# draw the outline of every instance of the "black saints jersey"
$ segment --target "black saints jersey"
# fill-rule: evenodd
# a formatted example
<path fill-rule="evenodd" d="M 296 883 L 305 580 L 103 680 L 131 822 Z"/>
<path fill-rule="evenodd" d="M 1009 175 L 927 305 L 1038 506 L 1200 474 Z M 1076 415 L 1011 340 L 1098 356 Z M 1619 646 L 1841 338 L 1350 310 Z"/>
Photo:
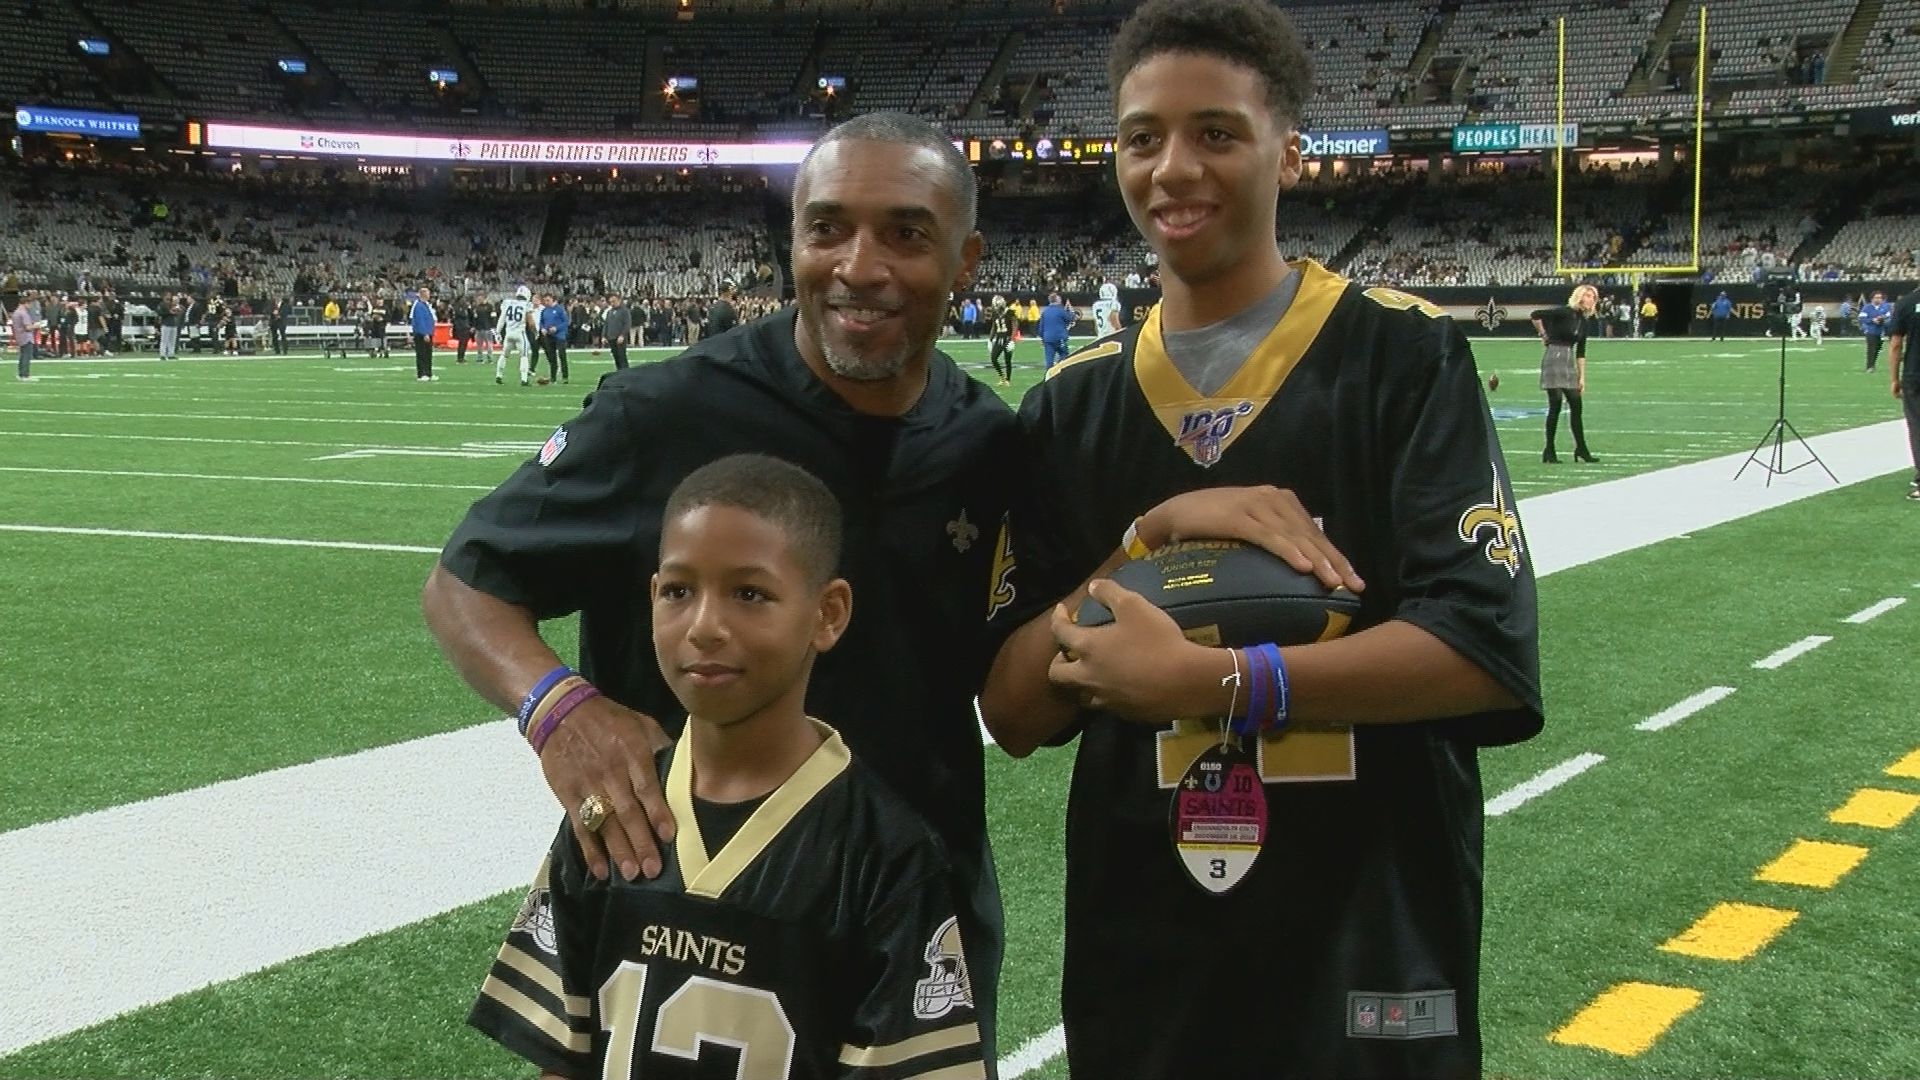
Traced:
<path fill-rule="evenodd" d="M 588 875 L 570 828 L 563 826 L 484 983 L 469 1022 L 541 1069 L 565 1076 L 646 1080 L 985 1077 L 966 961 L 939 841 L 915 814 L 850 759 L 842 741 L 822 724 L 826 742 L 721 845 L 708 849 L 694 811 L 688 742 L 666 753 L 664 788 L 681 830 L 657 880 L 597 882 Z"/>
<path fill-rule="evenodd" d="M 1188 875 L 1170 840 L 1169 803 L 1176 784 L 1217 737 L 1218 720 L 1181 721 L 1159 729 L 1083 711 L 1068 815 L 1064 1008 L 1072 1074 L 1093 1077 L 1478 1076 L 1477 981 L 1481 895 L 1482 800 L 1475 748 L 1529 738 L 1541 727 L 1534 583 L 1499 447 L 1464 335 L 1438 310 L 1404 293 L 1356 286 L 1308 261 L 1293 305 L 1235 375 L 1212 396 L 1192 390 L 1161 348 L 1160 311 L 1067 359 L 1025 398 L 1019 414 L 1034 488 L 1016 507 L 1012 527 L 1016 597 L 995 623 L 1003 632 L 1043 611 L 1106 560 L 1133 518 L 1173 495 L 1202 487 L 1270 484 L 1293 491 L 1367 582 L 1354 632 L 1397 618 L 1427 630 L 1488 672 L 1525 706 L 1456 720 L 1282 733 L 1250 746 L 1268 800 L 1268 836 L 1248 876 L 1223 897 L 1204 892 Z"/>
<path fill-rule="evenodd" d="M 1016 326 L 1017 318 L 1012 308 L 990 311 L 988 322 L 990 337 L 997 339 L 1010 339 Z"/>

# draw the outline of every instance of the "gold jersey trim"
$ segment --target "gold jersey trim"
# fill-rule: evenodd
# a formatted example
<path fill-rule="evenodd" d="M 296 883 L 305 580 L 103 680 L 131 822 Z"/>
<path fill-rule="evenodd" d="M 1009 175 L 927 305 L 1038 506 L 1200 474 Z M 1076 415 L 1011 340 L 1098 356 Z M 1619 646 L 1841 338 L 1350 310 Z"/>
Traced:
<path fill-rule="evenodd" d="M 721 850 L 711 854 L 700 832 L 692 801 L 693 753 L 696 725 L 689 723 L 670 762 L 666 787 L 669 808 L 678 826 L 674 848 L 688 894 L 717 899 L 823 788 L 847 768 L 851 757 L 839 734 L 827 724 L 808 718 L 825 740 L 798 770 L 762 803 Z"/>
<path fill-rule="evenodd" d="M 1349 282 L 1310 259 L 1289 263 L 1303 276 L 1295 298 L 1276 325 L 1229 380 L 1213 395 L 1203 395 L 1192 387 L 1167 356 L 1162 337 L 1160 304 L 1155 305 L 1145 319 L 1134 350 L 1134 374 L 1152 411 L 1177 445 L 1202 467 L 1211 467 L 1258 417 L 1321 332 Z"/>
<path fill-rule="evenodd" d="M 896 1065 L 930 1054 L 977 1045 L 979 1041 L 978 1023 L 969 1022 L 920 1034 L 898 1042 L 870 1047 L 842 1046 L 838 1061 L 848 1066 L 873 1068 Z"/>

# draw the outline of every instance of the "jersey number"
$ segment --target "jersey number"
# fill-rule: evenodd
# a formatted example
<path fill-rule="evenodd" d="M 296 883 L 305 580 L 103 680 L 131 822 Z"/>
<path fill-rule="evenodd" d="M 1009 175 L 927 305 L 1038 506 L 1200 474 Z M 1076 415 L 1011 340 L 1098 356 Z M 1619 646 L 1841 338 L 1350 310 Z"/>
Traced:
<path fill-rule="evenodd" d="M 796 1047 L 796 1035 L 778 998 L 772 992 L 692 976 L 658 1006 L 650 1051 L 697 1062 L 705 1042 L 734 1048 L 739 1052 L 735 1080 L 788 1080 Z M 634 1052 L 645 1002 L 648 966 L 625 960 L 600 988 L 598 1000 L 604 1029 L 611 1035 L 602 1080 L 630 1080 L 634 1070 Z"/>

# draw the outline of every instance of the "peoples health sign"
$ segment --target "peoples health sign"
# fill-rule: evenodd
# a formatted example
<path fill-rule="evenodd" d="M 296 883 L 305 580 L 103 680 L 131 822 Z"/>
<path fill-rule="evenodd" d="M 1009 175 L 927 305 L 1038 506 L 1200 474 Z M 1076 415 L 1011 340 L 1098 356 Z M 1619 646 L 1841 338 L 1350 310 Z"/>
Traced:
<path fill-rule="evenodd" d="M 807 142 L 747 143 L 620 142 L 379 133 L 283 128 L 220 123 L 190 124 L 189 143 L 215 149 L 323 157 L 371 157 L 458 163 L 550 166 L 663 166 L 680 167 L 798 165 L 811 145 Z"/>
<path fill-rule="evenodd" d="M 114 138 L 139 139 L 141 134 L 140 121 L 137 115 L 104 113 L 81 110 L 44 108 L 36 106 L 21 105 L 16 107 L 14 117 L 18 130 L 25 132 L 52 132 Z"/>
<path fill-rule="evenodd" d="M 1461 126 L 1452 130 L 1452 147 L 1454 152 L 1497 152 L 1553 149 L 1556 145 L 1555 126 L 1548 124 L 1494 124 Z M 1567 124 L 1564 128 L 1564 144 L 1570 147 L 1578 145 L 1579 137 L 1579 124 Z"/>

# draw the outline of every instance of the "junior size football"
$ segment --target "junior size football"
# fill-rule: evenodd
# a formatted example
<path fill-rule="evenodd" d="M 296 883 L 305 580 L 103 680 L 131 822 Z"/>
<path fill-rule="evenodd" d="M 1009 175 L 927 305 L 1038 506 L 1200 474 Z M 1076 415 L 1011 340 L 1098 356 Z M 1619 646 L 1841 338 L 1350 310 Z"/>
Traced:
<path fill-rule="evenodd" d="M 1264 549 L 1236 541 L 1194 541 L 1171 544 L 1117 567 L 1111 578 L 1169 614 L 1185 632 L 1217 627 L 1217 644 L 1233 647 L 1264 643 L 1295 646 L 1343 635 L 1360 608 L 1359 596 L 1343 588 L 1329 590 L 1314 576 L 1301 573 Z M 1090 598 L 1082 604 L 1075 621 L 1083 626 L 1100 626 L 1112 622 L 1110 609 Z"/>

